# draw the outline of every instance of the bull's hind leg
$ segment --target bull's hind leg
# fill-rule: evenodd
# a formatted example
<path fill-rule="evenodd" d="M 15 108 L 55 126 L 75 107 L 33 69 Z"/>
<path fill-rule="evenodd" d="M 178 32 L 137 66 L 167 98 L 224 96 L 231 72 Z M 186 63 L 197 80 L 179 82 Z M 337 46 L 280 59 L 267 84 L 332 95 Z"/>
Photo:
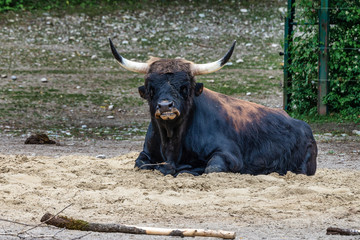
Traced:
<path fill-rule="evenodd" d="M 317 165 L 317 160 L 316 162 L 317 154 L 317 145 L 315 141 L 316 140 L 312 140 L 312 144 L 310 148 L 309 149 L 310 156 L 306 159 L 306 174 L 309 175 L 314 175 L 316 171 Z"/>
<path fill-rule="evenodd" d="M 306 153 L 304 158 L 300 165 L 294 170 L 289 170 L 297 174 L 305 174 L 309 176 L 314 175 L 316 171 L 317 164 L 316 160 L 317 154 L 317 146 L 315 140 L 309 140 L 311 141 L 307 147 Z"/>

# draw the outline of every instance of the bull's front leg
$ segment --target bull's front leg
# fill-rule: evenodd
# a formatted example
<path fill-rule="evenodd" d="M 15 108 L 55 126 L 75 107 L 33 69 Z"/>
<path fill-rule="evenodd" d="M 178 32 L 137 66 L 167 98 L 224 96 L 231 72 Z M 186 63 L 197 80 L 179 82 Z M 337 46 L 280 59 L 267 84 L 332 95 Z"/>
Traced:
<path fill-rule="evenodd" d="M 139 155 L 135 162 L 135 168 L 150 170 L 154 170 L 159 168 L 158 166 L 164 161 L 161 157 L 160 151 L 159 150 L 160 140 L 159 136 L 155 134 L 152 127 L 152 123 L 150 123 L 148 129 L 145 139 L 144 147 L 143 150 Z"/>
<path fill-rule="evenodd" d="M 145 153 L 147 152 L 142 151 L 139 155 L 135 162 L 135 167 L 139 168 L 140 169 L 154 169 L 154 164 L 152 164 L 149 154 Z"/>
<path fill-rule="evenodd" d="M 163 143 L 161 147 L 161 150 L 164 161 L 165 159 L 164 164 L 163 164 L 159 166 L 158 170 L 165 175 L 169 175 L 170 174 L 175 176 L 176 174 L 178 165 L 181 158 L 182 152 L 181 145 L 178 141 L 173 142 L 172 139 L 168 141 L 170 142 Z"/>
<path fill-rule="evenodd" d="M 243 162 L 239 158 L 232 155 L 233 154 L 225 153 L 218 152 L 213 154 L 209 160 L 205 169 L 205 173 L 218 172 L 240 172 L 240 171 L 243 167 Z"/>

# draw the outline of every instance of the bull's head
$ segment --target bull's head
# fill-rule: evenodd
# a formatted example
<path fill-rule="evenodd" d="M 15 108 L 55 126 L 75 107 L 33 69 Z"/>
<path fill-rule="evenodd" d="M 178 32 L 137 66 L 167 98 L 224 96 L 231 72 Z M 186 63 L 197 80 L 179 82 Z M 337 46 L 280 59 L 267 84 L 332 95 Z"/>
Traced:
<path fill-rule="evenodd" d="M 109 39 L 112 52 L 118 63 L 124 68 L 131 71 L 146 74 L 144 86 L 139 87 L 139 92 L 141 96 L 149 102 L 151 115 L 161 122 L 168 123 L 177 121 L 183 114 L 185 117 L 190 110 L 193 102 L 194 97 L 199 96 L 202 92 L 204 84 L 195 82 L 194 76 L 211 73 L 220 69 L 225 65 L 232 55 L 236 42 L 236 40 L 226 55 L 217 61 L 205 64 L 198 64 L 182 59 L 163 59 L 151 57 L 146 63 L 134 62 L 123 57 L 118 53 L 110 39 Z"/>

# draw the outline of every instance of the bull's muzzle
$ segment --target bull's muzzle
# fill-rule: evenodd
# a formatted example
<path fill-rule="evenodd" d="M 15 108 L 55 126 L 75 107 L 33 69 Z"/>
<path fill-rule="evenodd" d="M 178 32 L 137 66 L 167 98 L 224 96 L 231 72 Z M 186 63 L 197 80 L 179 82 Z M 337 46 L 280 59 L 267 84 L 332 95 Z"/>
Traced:
<path fill-rule="evenodd" d="M 175 107 L 174 108 L 174 103 L 171 101 L 163 100 L 165 101 L 160 101 L 157 106 L 156 113 L 155 111 L 155 116 L 157 119 L 168 120 L 172 120 L 179 116 L 180 114 L 179 110 Z"/>

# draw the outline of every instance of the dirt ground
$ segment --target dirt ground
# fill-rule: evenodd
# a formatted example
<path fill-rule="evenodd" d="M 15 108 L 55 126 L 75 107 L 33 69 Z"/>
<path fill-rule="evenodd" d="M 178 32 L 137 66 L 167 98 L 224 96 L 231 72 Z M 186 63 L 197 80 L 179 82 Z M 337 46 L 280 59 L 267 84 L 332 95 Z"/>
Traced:
<path fill-rule="evenodd" d="M 336 239 L 340 237 L 325 235 L 327 227 L 360 228 L 360 145 L 357 137 L 352 136 L 350 141 L 345 142 L 337 137 L 317 136 L 319 145 L 318 170 L 315 176 L 311 177 L 289 173 L 284 177 L 276 174 L 255 176 L 226 173 L 205 175 L 198 177 L 183 174 L 175 178 L 151 171 L 138 171 L 133 168 L 134 162 L 142 145 L 142 141 L 98 141 L 62 140 L 60 145 L 24 145 L 24 139 L 18 137 L 2 136 L 0 143 L 0 185 L 1 219 L 36 225 L 45 212 L 56 213 L 69 204 L 74 204 L 66 209 L 62 214 L 91 222 L 108 223 L 119 223 L 146 226 L 174 228 L 199 228 L 235 231 L 238 239 Z M 71 239 L 164 239 L 164 237 L 106 233 L 88 233 L 73 231 L 60 231 L 54 228 L 39 227 L 22 235 L 30 239 L 44 238 Z M 11 234 L 15 234 L 28 227 L 0 220 L 1 232 L 0 239 L 11 239 Z M 99 154 L 106 155 L 105 159 L 96 158 Z M 358 239 L 355 237 L 342 237 L 342 239 Z"/>

